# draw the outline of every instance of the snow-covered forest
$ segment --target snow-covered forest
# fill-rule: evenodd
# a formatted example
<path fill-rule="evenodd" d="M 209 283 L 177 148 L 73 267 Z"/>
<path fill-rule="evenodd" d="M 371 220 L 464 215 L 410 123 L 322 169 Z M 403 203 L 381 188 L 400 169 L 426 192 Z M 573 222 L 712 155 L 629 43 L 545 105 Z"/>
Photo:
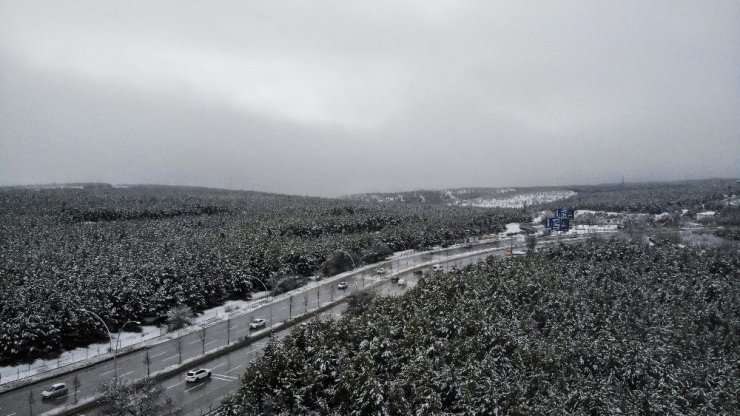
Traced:
<path fill-rule="evenodd" d="M 250 414 L 398 415 L 467 414 L 484 415 L 588 414 L 739 414 L 740 380 L 740 285 L 740 255 L 736 250 L 699 252 L 670 245 L 648 247 L 637 242 L 593 242 L 561 247 L 516 258 L 492 259 L 469 269 L 426 278 L 402 297 L 376 298 L 364 313 L 345 316 L 337 322 L 316 321 L 279 342 L 273 342 L 244 375 L 241 389 L 222 403 L 222 414 L 232 416 Z"/>
<path fill-rule="evenodd" d="M 727 187 L 735 188 L 735 181 L 727 179 L 708 179 L 674 182 L 636 183 L 570 186 L 566 187 L 473 188 L 462 188 L 443 190 L 423 190 L 393 193 L 374 193 L 351 195 L 346 198 L 354 201 L 415 204 L 450 204 L 468 206 L 497 207 L 531 207 L 551 209 L 568 206 L 599 211 L 626 212 L 657 214 L 685 209 L 696 212 L 708 209 L 717 210 L 726 205 Z"/>
<path fill-rule="evenodd" d="M 352 254 L 356 263 L 377 261 L 377 253 L 450 244 L 467 235 L 501 232 L 506 223 L 527 220 L 520 211 L 436 206 L 397 206 L 250 192 L 155 186 L 114 187 L 100 183 L 58 188 L 0 188 L 0 363 L 11 363 L 84 344 L 105 334 L 91 315 L 81 312 L 82 307 L 101 315 L 113 332 L 129 322 L 165 315 L 170 306 L 187 305 L 198 311 L 232 298 L 246 298 L 253 290 L 263 290 L 258 278 L 270 286 L 284 276 L 314 274 L 339 249 Z M 346 256 L 335 259 L 333 271 L 352 268 L 352 261 Z"/>
<path fill-rule="evenodd" d="M 709 179 L 703 180 L 672 182 L 611 184 L 605 185 L 573 186 L 568 188 L 576 192 L 574 196 L 554 203 L 546 204 L 546 208 L 555 208 L 563 206 L 570 206 L 599 211 L 626 212 L 657 214 L 678 211 L 686 209 L 696 213 L 707 209 L 718 210 L 726 205 L 728 186 L 734 189 L 734 180 Z"/>

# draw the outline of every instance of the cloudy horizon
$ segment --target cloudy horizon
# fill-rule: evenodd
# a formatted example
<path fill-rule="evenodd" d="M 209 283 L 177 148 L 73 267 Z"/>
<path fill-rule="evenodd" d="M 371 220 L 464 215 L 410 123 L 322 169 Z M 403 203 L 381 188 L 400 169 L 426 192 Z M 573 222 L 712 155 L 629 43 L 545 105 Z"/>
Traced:
<path fill-rule="evenodd" d="M 736 2 L 551 2 L 540 4 L 521 2 L 287 2 L 45 2 L 9 1 L 0 3 L 0 185 L 81 182 L 138 183 L 203 186 L 321 196 L 427 188 L 567 185 L 627 181 L 631 182 L 740 176 L 740 5 Z"/>

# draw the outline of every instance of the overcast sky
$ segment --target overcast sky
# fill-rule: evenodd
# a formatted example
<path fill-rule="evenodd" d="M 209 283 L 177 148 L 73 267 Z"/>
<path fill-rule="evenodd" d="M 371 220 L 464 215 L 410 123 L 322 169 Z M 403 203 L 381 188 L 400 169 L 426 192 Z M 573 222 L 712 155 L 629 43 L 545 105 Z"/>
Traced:
<path fill-rule="evenodd" d="M 510 1 L 390 1 L 198 1 L 4 1 L 0 2 L 0 185 L 90 181 L 195 185 L 327 196 L 359 192 L 474 186 L 558 185 L 634 181 L 740 176 L 740 2 L 734 1 Z"/>

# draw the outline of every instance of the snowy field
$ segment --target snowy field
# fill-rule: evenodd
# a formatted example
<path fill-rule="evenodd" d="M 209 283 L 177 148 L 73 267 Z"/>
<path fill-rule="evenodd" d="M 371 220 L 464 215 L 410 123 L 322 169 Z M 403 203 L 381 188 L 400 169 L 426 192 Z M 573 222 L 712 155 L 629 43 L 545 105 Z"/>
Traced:
<path fill-rule="evenodd" d="M 470 206 L 492 208 L 496 207 L 501 208 L 521 208 L 525 206 L 548 203 L 575 196 L 576 192 L 568 190 L 550 191 L 530 192 L 507 196 L 503 195 L 500 197 L 482 198 L 478 198 L 463 200 L 456 200 L 449 205 Z"/>

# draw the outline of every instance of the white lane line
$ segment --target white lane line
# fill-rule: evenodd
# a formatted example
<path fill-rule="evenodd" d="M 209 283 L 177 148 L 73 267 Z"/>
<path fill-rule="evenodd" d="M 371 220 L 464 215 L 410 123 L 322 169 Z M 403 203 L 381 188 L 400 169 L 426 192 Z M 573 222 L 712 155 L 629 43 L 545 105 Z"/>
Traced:
<path fill-rule="evenodd" d="M 125 376 L 133 373 L 136 371 L 132 371 L 128 372 L 119 376 L 120 377 L 125 377 Z"/>
<path fill-rule="evenodd" d="M 199 339 L 197 339 L 191 342 L 189 342 L 189 344 L 193 344 L 197 342 L 201 342 L 201 340 Z"/>
<path fill-rule="evenodd" d="M 241 367 L 241 365 L 240 365 L 238 366 L 237 366 L 231 369 L 224 372 L 224 374 L 230 373 L 231 372 Z"/>
<path fill-rule="evenodd" d="M 8 416 L 13 416 L 17 414 L 15 413 L 11 413 L 11 414 L 6 415 Z"/>
<path fill-rule="evenodd" d="M 214 340 L 212 341 L 211 341 L 207 343 L 203 344 L 206 346 L 213 343 L 218 342 L 220 341 L 218 340 Z"/>
<path fill-rule="evenodd" d="M 182 381 L 172 386 L 166 388 L 166 390 L 168 390 L 180 385 L 186 382 L 184 381 Z"/>
<path fill-rule="evenodd" d="M 228 363 L 226 362 L 223 363 L 211 368 L 211 370 L 215 370 L 215 369 L 225 365 Z"/>
<path fill-rule="evenodd" d="M 111 370 L 100 374 L 101 377 L 114 372 L 116 370 L 114 369 L 115 370 Z"/>
<path fill-rule="evenodd" d="M 222 381 L 233 381 L 238 379 L 238 378 L 234 376 L 218 375 L 212 375 L 212 378 Z"/>
<path fill-rule="evenodd" d="M 190 391 L 203 386 L 206 384 L 199 384 L 201 383 L 195 385 L 195 386 L 185 390 L 185 392 L 190 392 Z"/>
<path fill-rule="evenodd" d="M 162 360 L 163 361 L 167 361 L 171 359 L 179 357 L 177 356 L 179 355 L 175 355 L 170 357 L 169 357 Z"/>
<path fill-rule="evenodd" d="M 158 354 L 150 356 L 150 359 L 152 359 L 162 355 L 166 354 L 166 350 L 165 352 L 162 352 Z"/>
<path fill-rule="evenodd" d="M 248 331 L 249 329 L 250 328 L 246 328 L 244 329 L 243 329 L 239 331 L 234 332 L 236 333 L 236 334 Z"/>

